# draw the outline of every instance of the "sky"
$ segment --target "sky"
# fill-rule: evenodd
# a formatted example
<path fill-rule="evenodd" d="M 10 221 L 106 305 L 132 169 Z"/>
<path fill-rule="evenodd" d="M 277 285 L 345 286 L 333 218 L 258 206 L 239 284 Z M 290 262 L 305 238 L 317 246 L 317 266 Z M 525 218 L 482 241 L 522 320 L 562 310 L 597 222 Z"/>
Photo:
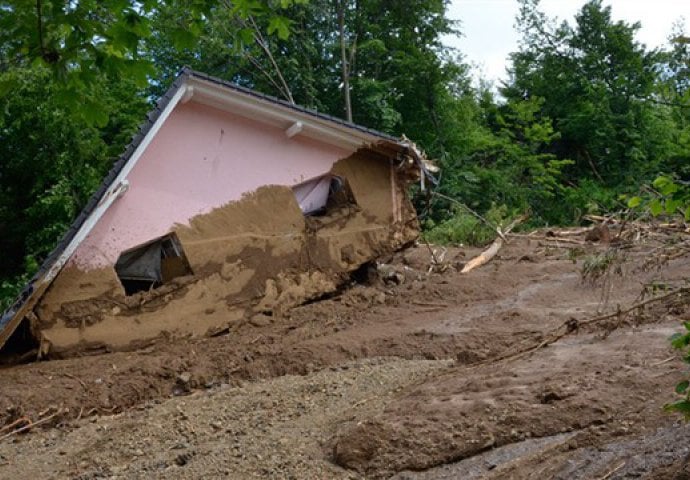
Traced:
<path fill-rule="evenodd" d="M 446 37 L 445 44 L 458 48 L 464 55 L 467 62 L 476 66 L 475 78 L 480 77 L 494 81 L 506 78 L 505 70 L 509 53 L 517 50 L 518 35 L 514 28 L 515 18 L 518 12 L 518 0 L 452 0 L 448 12 L 449 18 L 461 21 L 462 38 Z M 666 43 L 674 22 L 684 17 L 685 31 L 690 33 L 690 0 L 605 0 L 605 4 L 611 6 L 614 20 L 623 20 L 630 23 L 641 21 L 642 27 L 638 34 L 638 40 L 650 47 L 658 47 Z M 586 0 L 541 0 L 541 8 L 549 17 L 572 21 L 574 15 Z"/>

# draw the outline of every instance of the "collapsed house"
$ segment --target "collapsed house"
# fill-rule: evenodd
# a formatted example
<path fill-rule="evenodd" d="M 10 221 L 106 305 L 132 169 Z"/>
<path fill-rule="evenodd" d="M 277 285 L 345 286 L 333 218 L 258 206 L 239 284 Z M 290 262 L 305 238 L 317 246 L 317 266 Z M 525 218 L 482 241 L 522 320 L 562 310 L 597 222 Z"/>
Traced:
<path fill-rule="evenodd" d="M 0 318 L 0 348 L 39 355 L 91 348 L 130 348 L 163 334 L 173 336 L 213 334 L 254 313 L 278 313 L 305 301 L 333 291 L 358 267 L 417 238 L 419 229 L 416 215 L 406 192 L 411 181 L 427 182 L 432 168 L 410 140 L 395 138 L 300 107 L 185 68 L 176 79 L 68 232 L 15 302 Z"/>

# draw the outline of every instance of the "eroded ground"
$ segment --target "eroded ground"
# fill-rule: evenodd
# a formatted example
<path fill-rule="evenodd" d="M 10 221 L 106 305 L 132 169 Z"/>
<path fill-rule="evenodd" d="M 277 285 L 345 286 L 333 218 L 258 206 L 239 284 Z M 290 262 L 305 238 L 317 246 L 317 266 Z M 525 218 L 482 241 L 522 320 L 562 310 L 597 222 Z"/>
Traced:
<path fill-rule="evenodd" d="M 690 276 L 689 255 L 678 255 L 658 270 L 658 244 L 648 239 L 621 250 L 623 276 L 611 275 L 611 298 L 602 306 L 602 282 L 582 282 L 582 262 L 608 247 L 523 237 L 513 239 L 490 264 L 462 276 L 455 269 L 478 251 L 459 248 L 446 253 L 447 271 L 427 275 L 431 256 L 425 245 L 403 252 L 393 261 L 394 273 L 382 268 L 381 278 L 368 285 L 355 284 L 334 297 L 297 308 L 284 317 L 257 316 L 214 338 L 154 343 L 144 350 L 52 361 L 0 369 L 0 425 L 9 425 L 23 415 L 48 427 L 0 439 L 0 478 L 385 478 L 430 480 L 457 478 L 685 478 L 685 458 L 690 451 L 690 428 L 662 410 L 663 404 L 674 399 L 673 387 L 686 370 L 667 340 L 690 315 L 690 297 L 677 295 L 624 315 L 587 324 L 585 320 L 639 303 L 643 285 L 651 282 L 675 288 Z M 17 426 L 0 431 L 1 438 Z"/>

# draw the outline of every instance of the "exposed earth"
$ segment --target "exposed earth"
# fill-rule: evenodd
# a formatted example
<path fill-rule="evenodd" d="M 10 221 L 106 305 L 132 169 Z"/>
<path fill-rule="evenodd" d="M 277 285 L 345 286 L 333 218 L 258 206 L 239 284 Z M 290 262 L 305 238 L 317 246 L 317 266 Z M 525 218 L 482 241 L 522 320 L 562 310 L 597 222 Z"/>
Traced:
<path fill-rule="evenodd" d="M 491 478 L 546 479 L 690 478 L 690 429 L 678 415 L 664 412 L 663 405 L 678 398 L 673 387 L 687 372 L 680 353 L 671 349 L 668 338 L 690 319 L 690 292 L 669 295 L 690 279 L 690 251 L 673 249 L 688 234 L 649 235 L 615 246 L 584 241 L 584 234 L 550 238 L 544 231 L 513 237 L 491 262 L 464 275 L 458 271 L 479 249 L 411 247 L 370 272 L 359 271 L 352 283 L 335 295 L 293 309 L 284 316 L 257 315 L 212 338 L 156 341 L 142 350 L 82 356 L 0 368 L 0 478 L 82 479 L 215 478 L 373 479 L 424 480 Z"/>

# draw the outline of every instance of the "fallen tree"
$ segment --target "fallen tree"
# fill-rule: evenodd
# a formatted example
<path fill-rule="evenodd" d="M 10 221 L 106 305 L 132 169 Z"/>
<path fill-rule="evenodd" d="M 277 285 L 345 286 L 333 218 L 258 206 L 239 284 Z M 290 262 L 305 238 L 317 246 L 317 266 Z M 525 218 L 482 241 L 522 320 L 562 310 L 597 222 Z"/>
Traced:
<path fill-rule="evenodd" d="M 512 231 L 516 226 L 524 221 L 529 217 L 525 214 L 515 219 L 503 230 L 499 226 L 497 229 L 498 237 L 494 240 L 490 246 L 479 255 L 467 262 L 461 271 L 462 274 L 467 273 L 487 263 L 496 256 L 496 255 L 502 247 L 506 240 L 506 235 Z"/>

